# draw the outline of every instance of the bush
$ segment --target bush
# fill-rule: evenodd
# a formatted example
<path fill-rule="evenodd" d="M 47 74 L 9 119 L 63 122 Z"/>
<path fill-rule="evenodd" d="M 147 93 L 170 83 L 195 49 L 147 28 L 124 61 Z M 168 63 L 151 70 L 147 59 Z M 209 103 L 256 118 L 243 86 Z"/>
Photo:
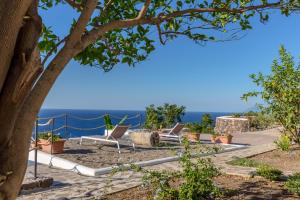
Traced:
<path fill-rule="evenodd" d="M 211 115 L 206 113 L 202 115 L 201 123 L 190 123 L 186 124 L 186 126 L 191 132 L 202 133 L 212 133 L 214 132 L 213 127 L 214 120 L 212 119 Z"/>
<path fill-rule="evenodd" d="M 260 165 L 257 170 L 257 174 L 260 176 L 264 177 L 265 178 L 272 181 L 276 181 L 280 180 L 283 173 L 279 170 L 267 165 Z"/>
<path fill-rule="evenodd" d="M 177 122 L 181 122 L 181 118 L 185 113 L 185 107 L 183 106 L 178 106 L 175 104 L 167 104 L 167 103 L 162 106 L 155 107 L 154 105 L 149 105 L 151 106 L 146 107 L 146 115 L 145 128 L 157 130 L 158 129 L 164 128 L 172 126 Z"/>
<path fill-rule="evenodd" d="M 299 196 L 300 196 L 300 173 L 295 173 L 294 175 L 290 176 L 285 184 L 285 188 L 289 191 Z"/>
<path fill-rule="evenodd" d="M 250 122 L 250 128 L 253 130 L 264 130 L 268 128 L 274 124 L 275 122 L 274 118 L 270 115 L 259 112 L 255 115 L 249 116 L 251 115 L 246 115 Z"/>
<path fill-rule="evenodd" d="M 202 129 L 203 129 L 202 125 L 198 123 L 188 123 L 184 126 L 189 129 L 189 131 L 197 133 L 202 133 Z"/>
<path fill-rule="evenodd" d="M 257 162 L 257 161 L 249 159 L 250 158 L 241 158 L 237 157 L 233 160 L 228 162 L 227 164 L 240 166 L 249 167 L 259 167 L 260 163 Z"/>
<path fill-rule="evenodd" d="M 281 135 L 279 139 L 276 141 L 275 142 L 275 143 L 280 150 L 285 151 L 291 151 L 292 145 L 291 138 L 290 140 L 289 136 L 284 134 L 285 135 Z"/>
<path fill-rule="evenodd" d="M 52 134 L 51 132 L 48 133 L 44 133 L 38 134 L 38 139 L 50 140 L 51 142 L 52 138 L 51 140 Z M 53 134 L 53 142 L 55 142 L 61 139 L 61 136 Z"/>
<path fill-rule="evenodd" d="M 243 115 L 240 113 L 235 113 L 231 115 L 233 116 L 231 117 L 238 118 L 239 118 Z"/>
<path fill-rule="evenodd" d="M 109 114 L 106 114 L 104 117 L 104 122 L 107 130 L 111 130 L 114 129 L 115 126 L 112 124 L 111 118 Z M 121 119 L 118 124 L 121 125 L 123 125 L 127 119 L 129 117 L 126 115 L 122 118 Z"/>
<path fill-rule="evenodd" d="M 142 169 L 142 168 L 138 166 L 132 165 L 131 168 L 136 171 L 144 173 L 143 180 L 144 186 L 150 188 L 152 192 L 152 198 L 160 200 L 182 200 L 209 199 L 213 199 L 222 195 L 222 193 L 218 187 L 214 183 L 212 179 L 220 174 L 218 170 L 209 158 L 205 158 L 198 156 L 192 162 L 191 148 L 187 139 L 183 139 L 184 150 L 183 154 L 180 159 L 180 167 L 183 169 L 179 171 L 168 171 L 166 170 L 162 171 Z"/>

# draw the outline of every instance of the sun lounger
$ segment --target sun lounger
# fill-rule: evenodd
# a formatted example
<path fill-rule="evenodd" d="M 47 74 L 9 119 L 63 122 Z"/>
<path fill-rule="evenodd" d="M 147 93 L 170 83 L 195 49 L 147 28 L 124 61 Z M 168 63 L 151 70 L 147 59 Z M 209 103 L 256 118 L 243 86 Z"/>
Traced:
<path fill-rule="evenodd" d="M 125 133 L 128 130 L 129 126 L 116 125 L 114 129 L 112 131 L 108 136 L 81 136 L 80 145 L 82 144 L 83 139 L 91 140 L 103 142 L 112 143 L 117 144 L 119 154 L 120 152 L 121 154 L 120 149 L 119 140 Z M 132 143 L 133 149 L 134 147 L 134 143 Z"/>
<path fill-rule="evenodd" d="M 159 133 L 160 138 L 161 137 L 170 138 L 178 139 L 181 144 L 181 131 L 184 127 L 184 124 L 178 123 L 171 129 L 171 130 L 166 133 Z"/>

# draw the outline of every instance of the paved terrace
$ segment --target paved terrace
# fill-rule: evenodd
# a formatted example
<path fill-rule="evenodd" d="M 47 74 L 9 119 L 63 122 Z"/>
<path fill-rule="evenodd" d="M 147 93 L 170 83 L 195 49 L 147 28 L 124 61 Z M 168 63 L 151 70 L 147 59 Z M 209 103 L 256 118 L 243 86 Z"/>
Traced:
<path fill-rule="evenodd" d="M 50 199 L 99 199 L 106 194 L 119 191 L 133 187 L 141 184 L 141 174 L 130 171 L 119 173 L 113 176 L 109 175 L 104 175 L 100 177 L 85 177 L 66 170 L 49 168 L 48 166 L 40 165 L 39 164 L 38 171 L 39 176 L 46 176 L 54 178 L 54 183 L 52 187 L 45 189 L 39 189 L 28 192 L 24 192 L 17 198 L 21 200 Z M 248 176 L 256 169 L 251 168 L 230 166 L 225 163 L 229 161 L 235 156 L 242 157 L 246 157 L 258 154 L 275 149 L 276 148 L 273 142 L 279 135 L 279 129 L 272 129 L 264 131 L 244 133 L 234 134 L 233 142 L 241 144 L 250 144 L 249 148 L 218 154 L 212 158 L 215 164 L 220 167 L 222 172 L 229 174 Z M 179 168 L 178 162 L 171 162 L 149 167 L 147 168 L 156 169 L 169 169 L 178 170 Z M 32 177 L 33 172 L 33 168 L 31 165 L 27 170 L 26 177 Z M 200 138 L 209 140 L 210 136 L 202 134 Z"/>

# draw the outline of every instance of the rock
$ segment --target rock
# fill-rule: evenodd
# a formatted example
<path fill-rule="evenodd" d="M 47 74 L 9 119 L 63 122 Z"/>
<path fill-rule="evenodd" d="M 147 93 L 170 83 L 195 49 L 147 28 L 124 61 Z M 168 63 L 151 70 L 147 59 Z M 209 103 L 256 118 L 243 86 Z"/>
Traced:
<path fill-rule="evenodd" d="M 23 183 L 21 189 L 22 190 L 29 190 L 37 188 L 45 188 L 50 187 L 53 183 L 53 178 L 51 177 L 37 177 L 36 179 L 34 178 L 26 178 L 26 179 Z"/>

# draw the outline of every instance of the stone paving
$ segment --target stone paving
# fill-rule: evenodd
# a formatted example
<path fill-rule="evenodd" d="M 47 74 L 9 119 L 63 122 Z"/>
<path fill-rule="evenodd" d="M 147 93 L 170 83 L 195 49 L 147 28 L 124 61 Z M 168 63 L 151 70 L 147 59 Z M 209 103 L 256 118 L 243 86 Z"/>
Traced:
<path fill-rule="evenodd" d="M 100 199 L 106 194 L 119 191 L 133 187 L 141 184 L 141 174 L 130 171 L 117 173 L 114 176 L 110 175 L 105 175 L 98 177 L 90 177 L 82 176 L 70 171 L 59 169 L 54 169 L 43 165 L 39 165 L 38 172 L 40 176 L 50 176 L 54 178 L 54 183 L 52 187 L 45 189 L 39 189 L 22 192 L 18 198 L 23 200 L 66 199 Z M 229 152 L 221 153 L 211 157 L 215 164 L 220 167 L 222 172 L 229 174 L 235 175 L 250 176 L 255 170 L 254 168 L 230 166 L 225 163 L 236 157 L 246 157 L 258 154 L 275 149 L 276 148 L 273 142 L 278 136 L 279 132 L 278 129 L 271 129 L 271 130 L 252 133 L 248 133 L 234 134 L 234 143 L 246 143 L 250 145 L 249 148 Z M 178 162 L 169 162 L 153 166 L 146 168 L 155 169 L 161 169 L 178 170 L 179 168 Z M 27 176 L 31 175 L 33 171 L 33 166 L 29 166 L 27 170 Z M 203 138 L 209 137 L 204 135 Z"/>

